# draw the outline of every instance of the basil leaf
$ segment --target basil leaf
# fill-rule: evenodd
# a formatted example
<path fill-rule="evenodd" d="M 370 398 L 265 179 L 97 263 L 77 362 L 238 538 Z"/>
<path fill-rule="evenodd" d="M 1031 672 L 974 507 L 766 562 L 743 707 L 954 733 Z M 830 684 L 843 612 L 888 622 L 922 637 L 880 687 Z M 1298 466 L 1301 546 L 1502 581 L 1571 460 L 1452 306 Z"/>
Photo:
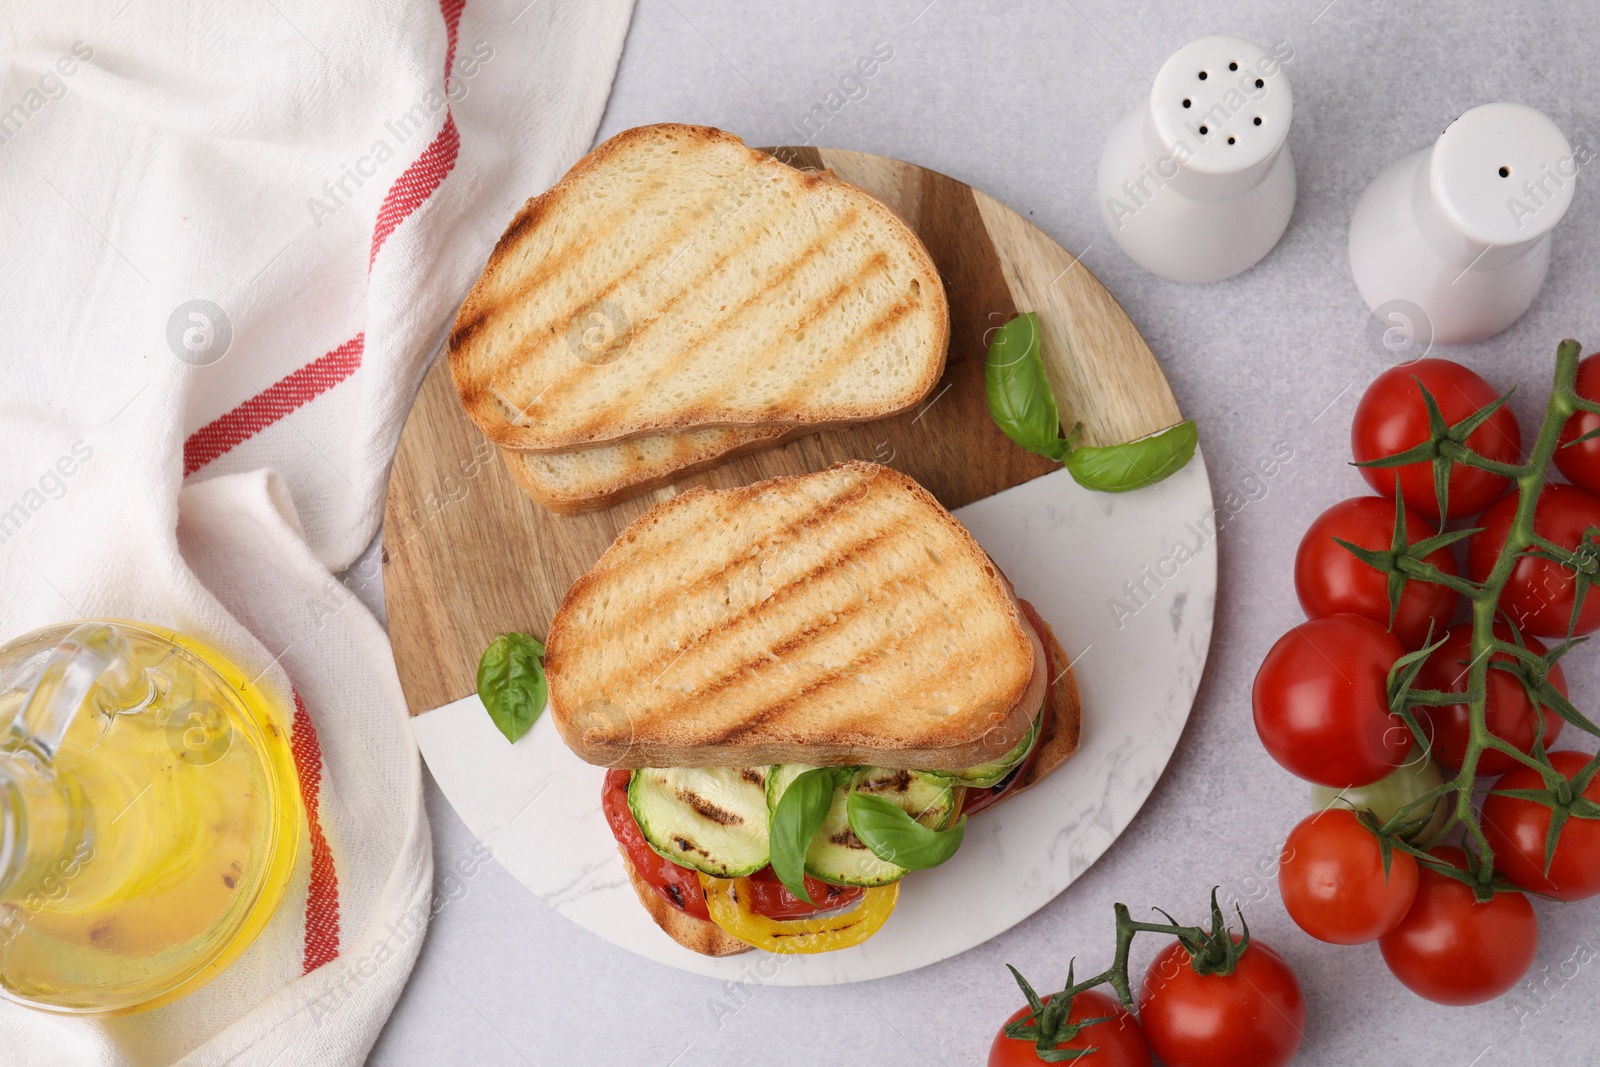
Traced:
<path fill-rule="evenodd" d="M 852 792 L 847 799 L 848 823 L 855 836 L 881 860 L 911 870 L 929 869 L 945 862 L 957 851 L 963 838 L 966 818 L 963 814 L 949 830 L 936 831 L 922 825 L 896 804 L 882 796 Z"/>
<path fill-rule="evenodd" d="M 805 860 L 811 841 L 827 817 L 839 776 L 840 768 L 823 767 L 803 772 L 790 783 L 779 799 L 769 821 L 770 861 L 772 868 L 786 888 L 797 897 L 809 904 L 814 904 L 804 886 Z"/>
<path fill-rule="evenodd" d="M 990 346 L 983 374 L 990 415 L 1007 437 L 1023 448 L 1059 462 L 1065 459 L 1071 446 L 1069 441 L 1060 436 L 1059 412 L 1049 385 L 1040 353 L 1040 338 L 1037 314 L 1030 312 L 1012 318 L 998 330 Z"/>
<path fill-rule="evenodd" d="M 497 637 L 483 653 L 476 675 L 477 692 L 495 725 L 511 742 L 515 742 L 529 730 L 546 706 L 548 689 L 541 658 L 546 648 L 539 640 L 525 633 L 507 633 Z"/>
<path fill-rule="evenodd" d="M 1153 485 L 1181 469 L 1191 460 L 1197 445 L 1197 427 L 1192 419 L 1130 443 L 1106 447 L 1078 447 L 1067 457 L 1066 465 L 1074 480 L 1086 488 L 1103 492 L 1124 492 Z"/>

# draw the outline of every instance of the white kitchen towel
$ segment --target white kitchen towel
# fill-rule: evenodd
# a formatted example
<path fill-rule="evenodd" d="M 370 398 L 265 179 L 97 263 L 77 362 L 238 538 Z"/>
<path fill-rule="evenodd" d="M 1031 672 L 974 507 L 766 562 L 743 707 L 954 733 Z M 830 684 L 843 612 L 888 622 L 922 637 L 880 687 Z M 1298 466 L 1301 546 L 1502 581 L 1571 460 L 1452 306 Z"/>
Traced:
<path fill-rule="evenodd" d="M 388 464 L 412 394 L 460 299 L 518 205 L 553 182 L 593 141 L 628 25 L 632 0 L 285 0 L 216 4 L 171 0 L 14 4 L 0 28 L 0 641 L 52 622 L 104 615 L 147 619 L 210 639 L 282 698 L 308 813 L 299 871 L 273 923 L 238 964 L 201 991 L 162 1010 L 105 1022 L 58 1018 L 0 1004 L 0 1060 L 8 1064 L 350 1064 L 362 1061 L 399 994 L 424 936 L 430 907 L 431 859 L 416 757 L 384 632 L 333 573 L 348 567 L 377 532 Z"/>

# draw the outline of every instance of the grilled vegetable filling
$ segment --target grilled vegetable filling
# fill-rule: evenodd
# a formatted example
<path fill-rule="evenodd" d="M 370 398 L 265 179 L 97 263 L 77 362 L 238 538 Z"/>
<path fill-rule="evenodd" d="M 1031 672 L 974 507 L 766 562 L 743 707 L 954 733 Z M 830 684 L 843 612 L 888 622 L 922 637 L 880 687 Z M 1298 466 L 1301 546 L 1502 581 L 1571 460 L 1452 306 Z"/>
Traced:
<path fill-rule="evenodd" d="M 798 764 L 750 768 L 647 768 L 634 771 L 628 786 L 628 804 L 646 841 L 656 852 L 679 865 L 719 878 L 737 878 L 756 872 L 770 863 L 769 820 L 788 784 L 810 767 Z M 852 792 L 885 798 L 929 831 L 950 829 L 961 810 L 966 788 L 991 788 L 1020 766 L 1040 739 L 1042 714 L 1013 749 L 995 761 L 958 771 L 916 771 L 870 767 L 854 768 L 834 791 L 828 813 L 806 852 L 805 869 L 810 876 L 837 885 L 870 887 L 886 885 L 903 877 L 908 869 L 879 857 L 851 831 L 848 810 Z"/>

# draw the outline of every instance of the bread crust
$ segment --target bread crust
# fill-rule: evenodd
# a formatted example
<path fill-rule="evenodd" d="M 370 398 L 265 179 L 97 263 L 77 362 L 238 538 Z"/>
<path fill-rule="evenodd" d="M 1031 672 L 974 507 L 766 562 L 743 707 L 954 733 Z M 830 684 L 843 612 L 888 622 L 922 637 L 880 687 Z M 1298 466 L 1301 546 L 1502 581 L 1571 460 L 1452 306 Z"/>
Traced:
<path fill-rule="evenodd" d="M 1039 743 L 1039 751 L 1033 762 L 1019 777 L 1013 788 L 990 807 L 995 807 L 1041 782 L 1075 753 L 1081 742 L 1082 716 L 1081 699 L 1069 659 L 1050 626 L 1046 622 L 1040 637 L 1048 649 L 1050 663 L 1059 664 L 1057 677 L 1052 680 L 1050 713 Z"/>
<path fill-rule="evenodd" d="M 997 567 L 964 527 L 922 487 L 899 471 L 864 461 L 849 461 L 820 472 L 779 477 L 724 491 L 697 488 L 654 506 L 623 531 L 594 567 L 571 586 L 548 631 L 546 661 L 550 714 L 565 743 L 585 761 L 609 767 L 753 765 L 799 762 L 821 765 L 865 764 L 908 769 L 961 769 L 993 758 L 1023 738 L 1043 697 L 1042 652 Z M 1002 630 L 986 647 L 985 662 L 995 673 L 985 681 L 992 696 L 986 707 L 973 707 L 897 738 L 880 723 L 854 722 L 801 733 L 770 717 L 768 697 L 785 706 L 811 696 L 788 679 L 781 654 L 749 666 L 741 679 L 755 679 L 757 701 L 729 731 L 707 725 L 704 693 L 692 689 L 661 696 L 666 687 L 630 686 L 610 678 L 590 686 L 572 679 L 576 657 L 608 655 L 592 631 L 599 622 L 577 623 L 574 618 L 624 583 L 647 582 L 630 557 L 631 546 L 677 510 L 714 496 L 734 509 L 750 509 L 803 481 L 836 477 L 853 499 L 855 493 L 906 494 L 900 502 L 922 525 L 913 546 L 935 543 L 961 557 L 940 562 L 936 570 L 969 579 L 982 593 L 982 603 L 970 603 L 969 620 L 986 610 Z M 774 596 L 756 606 L 776 612 Z M 729 558 L 738 557 L 743 547 L 728 545 Z M 677 592 L 665 587 L 655 604 Z M 943 527 L 941 541 L 926 532 Z"/>
<path fill-rule="evenodd" d="M 641 904 L 660 928 L 682 946 L 706 956 L 723 957 L 749 951 L 754 947 L 734 937 L 712 921 L 699 919 L 675 907 L 644 880 L 624 848 L 619 845 L 618 849 L 629 880 Z"/>
<path fill-rule="evenodd" d="M 600 446 L 637 437 L 697 429 L 783 425 L 816 429 L 853 425 L 910 411 L 929 394 L 943 372 L 949 337 L 949 308 L 939 271 L 916 233 L 897 212 L 864 190 L 843 181 L 830 171 L 797 170 L 765 152 L 745 146 L 739 136 L 711 127 L 667 123 L 624 130 L 591 151 L 549 190 L 528 200 L 496 244 L 479 279 L 459 309 L 449 338 L 448 353 L 452 379 L 471 419 L 492 442 L 507 450 L 558 452 Z M 742 421 L 687 407 L 656 416 L 609 420 L 579 435 L 563 435 L 534 426 L 519 426 L 510 421 L 474 361 L 476 333 L 500 302 L 495 296 L 507 262 L 527 236 L 593 172 L 606 167 L 640 141 L 653 137 L 672 137 L 737 147 L 747 152 L 753 174 L 779 167 L 790 181 L 796 176 L 807 191 L 837 190 L 896 234 L 916 267 L 922 307 L 932 314 L 933 334 L 921 372 L 900 403 L 840 401 L 823 412 L 775 412 Z"/>
<path fill-rule="evenodd" d="M 817 431 L 816 427 L 793 427 L 788 429 L 768 428 L 769 432 L 752 431 L 722 450 L 693 462 L 655 466 L 631 465 L 625 473 L 591 482 L 580 492 L 562 491 L 541 478 L 534 465 L 537 454 L 500 449 L 501 455 L 518 487 L 540 506 L 558 515 L 577 515 L 604 509 L 622 501 L 680 481 L 700 472 L 712 469 L 740 456 L 778 447 L 797 438 Z"/>

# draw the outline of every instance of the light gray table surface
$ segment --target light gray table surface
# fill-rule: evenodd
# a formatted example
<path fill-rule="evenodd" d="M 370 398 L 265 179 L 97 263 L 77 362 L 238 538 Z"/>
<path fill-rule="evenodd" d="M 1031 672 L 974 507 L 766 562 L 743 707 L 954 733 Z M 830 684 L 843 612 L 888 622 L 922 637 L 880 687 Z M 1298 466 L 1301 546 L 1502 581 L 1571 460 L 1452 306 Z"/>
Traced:
<path fill-rule="evenodd" d="M 434 921 L 410 983 L 372 1056 L 376 1064 L 796 1064 L 969 1065 L 982 1062 L 996 1025 L 1020 1002 L 1005 962 L 1054 989 L 1074 954 L 1092 969 L 1109 959 L 1115 900 L 1197 918 L 1213 883 L 1246 901 L 1252 932 L 1288 957 L 1304 985 L 1309 1018 L 1300 1064 L 1580 1065 L 1600 1061 L 1599 974 L 1600 905 L 1540 906 L 1541 948 L 1527 984 L 1500 1000 L 1471 1009 L 1436 1007 L 1409 994 L 1386 972 L 1376 946 L 1337 948 L 1310 940 L 1285 915 L 1271 874 L 1282 838 L 1307 809 L 1305 786 L 1277 767 L 1258 743 L 1250 720 L 1249 685 L 1267 647 L 1300 617 L 1290 571 L 1299 536 L 1318 510 L 1365 487 L 1347 463 L 1349 419 L 1364 385 L 1384 367 L 1346 261 L 1347 223 L 1361 190 L 1384 164 L 1431 142 L 1453 117 L 1479 103 L 1512 99 L 1543 109 L 1577 142 L 1596 147 L 1600 14 L 1590 0 L 1439 0 L 1435 2 L 1058 0 L 767 3 L 640 0 L 600 135 L 664 119 L 722 126 L 754 145 L 808 141 L 807 116 L 875 46 L 893 54 L 810 142 L 901 157 L 963 179 L 1017 209 L 1076 254 L 1120 300 L 1163 364 L 1183 410 L 1199 422 L 1216 498 L 1235 491 L 1249 502 L 1219 538 L 1220 591 L 1208 670 L 1178 752 L 1143 811 L 1102 860 L 1054 902 L 1001 937 L 934 967 L 885 980 L 829 988 L 730 987 L 641 960 L 568 923 L 475 850 L 475 841 L 429 779 L 438 891 L 450 898 Z M 1160 281 L 1136 268 L 1107 237 L 1094 196 L 1095 163 L 1111 125 L 1143 101 L 1164 58 L 1189 40 L 1216 32 L 1289 45 L 1299 197 L 1288 234 L 1258 267 L 1223 283 L 1189 287 Z M 1600 183 L 1585 173 L 1555 240 L 1549 280 L 1529 314 L 1488 343 L 1441 352 L 1520 392 L 1512 404 L 1527 428 L 1537 419 L 1557 340 L 1570 335 L 1600 349 Z M 1580 707 L 1600 697 L 1600 663 L 1580 649 L 1566 665 Z M 1255 469 L 1283 441 L 1294 458 L 1265 481 Z M 1134 964 L 1141 969 L 1156 947 L 1139 941 Z"/>

